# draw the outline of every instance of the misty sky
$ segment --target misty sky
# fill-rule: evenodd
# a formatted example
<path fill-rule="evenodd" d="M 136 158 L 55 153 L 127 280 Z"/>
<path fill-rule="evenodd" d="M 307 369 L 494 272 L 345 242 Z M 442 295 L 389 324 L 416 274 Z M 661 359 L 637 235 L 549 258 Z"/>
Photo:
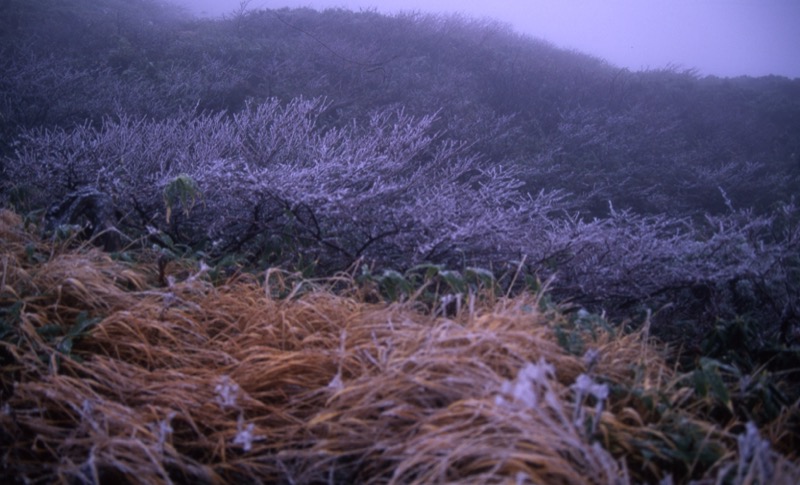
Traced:
<path fill-rule="evenodd" d="M 800 0 L 251 0 L 251 7 L 277 8 L 303 6 L 318 8 L 343 7 L 355 10 L 371 8 L 388 13 L 404 10 L 414 10 L 426 12 L 458 12 L 477 17 L 489 16 L 511 24 L 518 31 L 548 40 L 557 46 L 574 49 L 603 58 L 616 65 L 634 70 L 665 67 L 669 65 L 697 69 L 701 75 L 733 76 L 744 75 L 758 76 L 776 74 L 800 78 Z M 190 6 L 193 10 L 213 15 L 231 12 L 241 0 L 171 0 Z"/>

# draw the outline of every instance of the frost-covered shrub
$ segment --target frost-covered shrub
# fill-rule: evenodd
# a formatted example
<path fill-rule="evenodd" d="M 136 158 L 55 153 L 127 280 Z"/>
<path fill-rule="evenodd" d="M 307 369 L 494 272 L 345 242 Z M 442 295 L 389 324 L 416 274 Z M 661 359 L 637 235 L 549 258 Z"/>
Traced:
<path fill-rule="evenodd" d="M 377 111 L 366 123 L 326 129 L 317 124 L 327 105 L 323 100 L 297 99 L 283 106 L 276 100 L 252 105 L 235 115 L 183 113 L 167 121 L 149 121 L 128 117 L 108 118 L 98 130 L 86 124 L 72 129 L 36 129 L 25 132 L 19 139 L 17 153 L 6 161 L 8 179 L 31 195 L 31 205 L 44 205 L 82 187 L 90 185 L 111 196 L 125 219 L 120 224 L 141 229 L 154 225 L 191 246 L 207 242 L 220 252 L 243 251 L 256 255 L 279 243 L 330 269 L 347 267 L 361 257 L 385 265 L 407 265 L 432 260 L 450 263 L 516 257 L 528 232 L 558 206 L 559 194 L 545 192 L 532 196 L 519 192 L 518 172 L 499 166 L 485 170 L 463 142 L 449 140 L 432 130 L 435 116 L 416 118 L 395 110 Z M 189 211 L 173 211 L 163 193 L 179 176 L 194 180 L 202 200 Z"/>
<path fill-rule="evenodd" d="M 7 183 L 3 194 L 28 193 L 30 207 L 49 205 L 79 188 L 90 186 L 111 197 L 121 218 L 118 227 L 132 235 L 158 230 L 215 258 L 232 252 L 247 257 L 254 265 L 313 263 L 322 274 L 344 269 L 360 260 L 378 267 L 404 269 L 424 261 L 458 267 L 472 265 L 498 270 L 511 261 L 524 261 L 528 272 L 551 280 L 555 296 L 610 310 L 645 305 L 659 307 L 669 302 L 701 306 L 699 316 L 711 320 L 738 312 L 745 297 L 751 297 L 750 310 L 789 327 L 797 319 L 799 237 L 796 207 L 787 204 L 771 216 L 733 210 L 703 219 L 639 215 L 609 206 L 609 217 L 590 219 L 572 211 L 577 205 L 574 196 L 558 191 L 526 193 L 521 167 L 490 163 L 475 154 L 468 145 L 435 131 L 436 116 L 413 117 L 402 110 L 379 110 L 366 120 L 332 128 L 320 121 L 330 104 L 321 99 L 297 99 L 284 104 L 276 100 L 251 105 L 234 115 L 183 112 L 168 120 L 156 121 L 124 116 L 106 119 L 98 129 L 86 124 L 70 129 L 35 129 L 25 131 L 17 141 L 15 156 L 4 159 Z M 173 195 L 177 183 L 192 190 L 183 197 Z M 736 289 L 752 287 L 747 295 Z"/>
<path fill-rule="evenodd" d="M 704 220 L 678 219 L 662 216 L 642 216 L 627 212 L 614 212 L 610 218 L 582 221 L 576 218 L 556 220 L 546 233 L 543 248 L 538 253 L 533 245 L 527 253 L 532 256 L 531 270 L 553 275 L 551 287 L 557 300 L 570 299 L 595 308 L 629 316 L 632 310 L 653 310 L 659 314 L 655 321 L 683 319 L 699 324 L 708 324 L 742 315 L 760 322 L 764 331 L 788 340 L 790 331 L 800 323 L 797 301 L 800 292 L 800 212 L 795 204 L 785 204 L 769 215 L 757 215 L 750 211 L 739 211 L 719 216 L 706 216 Z"/>

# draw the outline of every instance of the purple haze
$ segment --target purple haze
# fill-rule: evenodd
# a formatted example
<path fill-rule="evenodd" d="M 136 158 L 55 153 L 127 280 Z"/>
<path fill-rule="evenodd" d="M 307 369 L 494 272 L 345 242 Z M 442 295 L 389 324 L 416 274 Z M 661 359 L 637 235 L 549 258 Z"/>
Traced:
<path fill-rule="evenodd" d="M 275 8 L 305 6 L 321 9 L 333 7 L 342 7 L 356 10 L 373 8 L 386 13 L 408 10 L 427 12 L 457 12 L 478 17 L 492 17 L 512 25 L 518 31 L 547 40 L 558 46 L 577 50 L 603 58 L 616 65 L 634 70 L 672 66 L 696 69 L 701 75 L 734 76 L 744 75 L 759 76 L 773 74 L 800 78 L 800 1 L 794 0 L 492 0 L 282 0 L 252 0 L 249 8 Z M 188 6 L 197 13 L 216 15 L 230 12 L 239 6 L 241 0 L 171 0 Z"/>

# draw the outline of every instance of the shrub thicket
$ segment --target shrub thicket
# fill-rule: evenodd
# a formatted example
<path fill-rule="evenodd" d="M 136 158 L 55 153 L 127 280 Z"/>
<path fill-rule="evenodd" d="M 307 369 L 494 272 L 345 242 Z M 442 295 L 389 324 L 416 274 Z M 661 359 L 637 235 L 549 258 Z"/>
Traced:
<path fill-rule="evenodd" d="M 358 263 L 376 270 L 406 271 L 421 263 L 457 268 L 479 267 L 498 273 L 520 270 L 548 281 L 554 296 L 621 318 L 655 310 L 656 328 L 681 336 L 698 323 L 700 333 L 740 318 L 791 344 L 798 322 L 798 218 L 792 195 L 797 191 L 800 144 L 800 81 L 781 78 L 705 78 L 672 68 L 630 73 L 591 57 L 558 49 L 489 21 L 406 13 L 393 16 L 342 10 L 240 10 L 223 19 L 197 21 L 149 0 L 133 2 L 76 0 L 32 3 L 13 0 L 0 4 L 0 120 L 3 202 L 27 212 L 52 205 L 50 231 L 53 235 L 83 223 L 87 234 L 114 231 L 102 244 L 114 249 L 125 241 L 157 245 L 167 252 L 257 267 L 274 265 L 327 275 Z M 91 203 L 75 195 L 92 193 Z M 98 217 L 99 201 L 108 201 Z"/>
<path fill-rule="evenodd" d="M 489 446 L 519 414 L 515 401 L 559 395 L 541 419 L 568 413 L 574 419 L 556 425 L 586 461 L 550 457 L 553 472 L 574 480 L 578 469 L 593 469 L 600 481 L 628 479 L 620 457 L 628 456 L 633 479 L 663 479 L 659 466 L 681 467 L 675 479 L 769 480 L 776 465 L 791 478 L 793 467 L 771 451 L 751 423 L 784 451 L 792 449 L 797 420 L 797 346 L 800 335 L 800 215 L 794 197 L 800 187 L 800 81 L 777 77 L 721 79 L 672 68 L 634 73 L 514 32 L 499 23 L 453 16 L 301 9 L 247 10 L 247 3 L 226 18 L 199 20 L 153 0 L 6 0 L 0 4 L 0 202 L 24 215 L 51 245 L 38 243 L 5 211 L 0 320 L 4 367 L 2 420 L 29 431 L 45 426 L 55 433 L 32 443 L 0 433 L 3 444 L 16 446 L 12 474 L 33 477 L 36 460 L 49 460 L 74 444 L 60 465 L 46 469 L 46 477 L 82 480 L 124 470 L 129 443 L 109 430 L 131 425 L 150 440 L 146 452 L 163 460 L 146 473 L 217 478 L 296 476 L 300 479 L 454 480 L 530 471 L 532 443 L 512 432 L 527 454 L 510 465 Z M 195 336 L 230 339 L 232 351 L 206 347 L 208 361 L 260 350 L 244 319 L 214 321 L 218 296 L 240 316 L 242 304 L 279 305 L 269 295 L 292 299 L 307 282 L 273 286 L 269 276 L 286 271 L 328 277 L 344 269 L 359 282 L 333 284 L 341 293 L 361 292 L 359 301 L 400 300 L 432 317 L 421 326 L 405 312 L 402 325 L 416 326 L 405 344 L 391 314 L 366 321 L 359 337 L 325 317 L 318 326 L 304 326 L 303 319 L 324 315 L 329 295 L 299 303 L 297 354 L 280 354 L 291 361 L 319 343 L 330 354 L 352 347 L 347 370 L 339 357 L 302 364 L 297 382 L 278 381 L 291 408 L 287 427 L 264 443 L 254 442 L 276 424 L 221 420 L 209 432 L 215 442 L 258 448 L 268 463 L 223 452 L 192 421 L 220 413 L 214 402 L 205 402 L 207 414 L 174 413 L 147 404 L 145 414 L 98 382 L 144 358 L 129 384 L 136 393 L 158 358 L 197 369 Z M 628 329 L 641 324 L 677 345 L 689 374 L 669 376 L 671 399 L 650 391 L 651 372 L 669 373 L 660 361 L 630 361 L 628 377 L 605 375 L 609 397 L 593 379 L 557 378 L 531 353 L 487 375 L 475 362 L 492 364 L 512 346 L 537 336 L 515 327 L 497 354 L 481 346 L 504 331 L 511 303 L 516 325 L 527 325 L 526 311 L 549 298 L 566 303 L 537 347 L 567 351 L 558 368 L 578 365 L 589 335 L 614 346 L 615 331 L 600 314 Z M 407 435 L 387 433 L 381 449 L 362 446 L 383 401 L 370 392 L 397 384 L 397 399 L 413 399 L 409 377 L 420 364 L 439 391 L 451 387 L 459 371 L 419 357 L 431 340 L 423 335 L 441 335 L 438 351 L 452 357 L 459 341 L 479 353 L 452 361 L 505 388 L 473 396 L 444 392 L 418 407 L 392 404 L 392 420 L 410 416 Z M 119 260 L 153 259 L 146 276 L 117 268 L 106 256 L 54 257 L 78 237 L 91 239 Z M 407 451 L 462 440 L 472 432 L 482 456 L 451 450 L 439 462 Z M 378 382 L 355 365 L 377 365 L 394 350 L 407 352 L 403 373 Z M 233 383 L 210 373 L 196 382 L 225 409 Z M 233 376 L 245 390 L 265 399 L 246 402 L 248 416 L 274 404 L 250 374 Z M 137 337 L 178 341 L 179 332 L 192 352 L 135 342 Z M 132 341 L 123 339 L 132 311 L 114 304 L 142 305 Z M 183 290 L 176 286 L 175 266 L 191 267 L 202 262 Z M 216 291 L 204 278 L 220 283 L 235 272 L 247 282 Z M 685 427 L 689 409 L 714 423 Z M 118 410 L 130 419 L 98 426 L 97 413 L 113 418 Z M 108 447 L 70 453 L 100 436 Z M 544 288 L 546 296 L 531 302 L 525 291 Z M 186 312 L 164 327 L 162 319 L 173 310 Z M 304 393 L 292 394 L 301 379 L 313 380 Z M 599 414 L 607 397 L 615 415 Z M 269 268 L 265 282 L 247 279 Z M 353 309 L 353 301 L 336 300 L 335 307 Z M 469 421 L 469 428 L 453 428 L 453 419 Z M 94 358 L 85 368 L 70 357 Z M 510 303 L 497 296 L 523 293 Z"/>

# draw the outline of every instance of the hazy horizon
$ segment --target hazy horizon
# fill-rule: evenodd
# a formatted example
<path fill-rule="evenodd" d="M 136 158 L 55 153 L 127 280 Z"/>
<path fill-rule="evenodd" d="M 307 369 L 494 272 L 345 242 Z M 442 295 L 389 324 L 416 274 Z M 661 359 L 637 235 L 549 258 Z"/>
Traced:
<path fill-rule="evenodd" d="M 633 70 L 656 69 L 672 66 L 697 70 L 700 75 L 712 75 L 724 77 L 779 75 L 800 79 L 800 1 L 790 0 L 497 0 L 490 2 L 475 0 L 251 0 L 250 8 L 310 7 L 319 9 L 341 7 L 357 11 L 371 8 L 390 14 L 405 10 L 436 13 L 461 13 L 474 17 L 490 17 L 509 24 L 519 32 L 548 41 L 561 48 L 572 49 L 601 58 L 615 65 Z M 168 0 L 186 6 L 199 15 L 216 16 L 231 12 L 240 5 L 241 0 Z"/>

